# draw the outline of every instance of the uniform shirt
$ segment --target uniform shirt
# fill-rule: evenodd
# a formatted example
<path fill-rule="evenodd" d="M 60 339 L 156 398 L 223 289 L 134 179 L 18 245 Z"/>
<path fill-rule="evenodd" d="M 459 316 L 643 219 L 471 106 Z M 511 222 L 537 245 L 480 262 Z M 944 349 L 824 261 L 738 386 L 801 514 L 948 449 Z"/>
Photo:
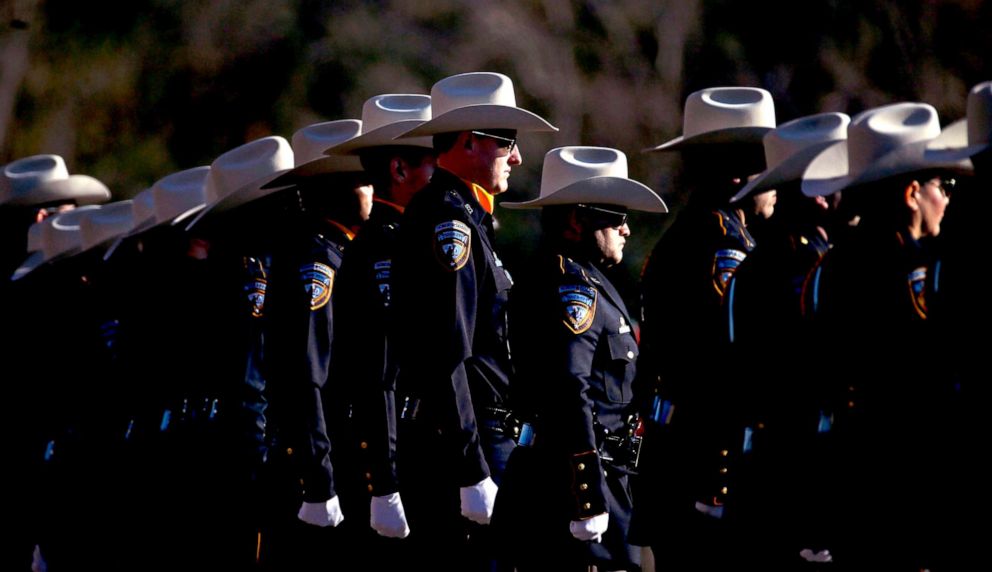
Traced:
<path fill-rule="evenodd" d="M 265 301 L 268 323 L 265 339 L 270 392 L 270 409 L 279 434 L 277 438 L 301 476 L 304 502 L 322 502 L 336 495 L 330 455 L 331 447 L 325 414 L 324 389 L 327 382 L 333 337 L 333 306 L 331 299 L 345 246 L 353 238 L 339 224 L 302 215 L 288 230 L 288 235 L 274 255 Z"/>
<path fill-rule="evenodd" d="M 379 497 L 398 491 L 395 465 L 396 421 L 394 390 L 395 364 L 387 359 L 388 352 L 387 326 L 391 310 L 391 262 L 397 243 L 402 207 L 376 198 L 370 218 L 349 247 L 338 275 L 334 298 L 335 330 L 331 381 L 336 384 L 334 393 L 351 402 L 354 427 L 369 492 Z"/>
<path fill-rule="evenodd" d="M 436 170 L 430 183 L 414 197 L 404 214 L 397 252 L 393 260 L 393 290 L 396 316 L 392 332 L 399 354 L 398 395 L 420 399 L 417 419 L 436 426 L 453 463 L 454 479 L 462 486 L 470 486 L 491 475 L 478 430 L 480 416 L 484 419 L 489 406 L 506 406 L 511 368 L 507 331 L 507 304 L 512 281 L 495 251 L 492 215 L 482 208 L 469 184 L 443 169 Z"/>

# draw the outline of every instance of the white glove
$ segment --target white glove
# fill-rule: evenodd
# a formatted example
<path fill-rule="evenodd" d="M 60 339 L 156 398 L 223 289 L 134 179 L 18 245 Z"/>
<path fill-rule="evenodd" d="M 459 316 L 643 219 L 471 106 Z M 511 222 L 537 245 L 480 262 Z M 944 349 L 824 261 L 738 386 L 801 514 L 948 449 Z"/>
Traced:
<path fill-rule="evenodd" d="M 608 513 L 601 513 L 591 518 L 583 520 L 575 520 L 571 521 L 569 526 L 572 536 L 581 541 L 601 542 L 602 536 L 608 528 L 609 522 L 609 517 Z"/>
<path fill-rule="evenodd" d="M 47 572 L 47 564 L 43 556 L 39 545 L 35 545 L 32 556 L 32 563 L 31 568 L 32 572 Z"/>
<path fill-rule="evenodd" d="M 489 524 L 492 514 L 498 487 L 490 477 L 487 477 L 475 485 L 460 488 L 461 514 L 468 519 L 481 524 Z"/>
<path fill-rule="evenodd" d="M 338 497 L 335 496 L 326 501 L 314 503 L 306 502 L 303 503 L 298 513 L 298 518 L 302 521 L 319 527 L 336 526 L 344 520 Z"/>
<path fill-rule="evenodd" d="M 381 536 L 393 538 L 405 538 L 411 533 L 406 519 L 404 507 L 398 491 L 385 496 L 372 496 L 370 507 L 370 526 Z"/>
<path fill-rule="evenodd" d="M 832 556 L 828 550 L 822 550 L 814 553 L 810 548 L 805 548 L 800 551 L 800 555 L 805 561 L 813 563 L 825 563 L 832 562 Z"/>

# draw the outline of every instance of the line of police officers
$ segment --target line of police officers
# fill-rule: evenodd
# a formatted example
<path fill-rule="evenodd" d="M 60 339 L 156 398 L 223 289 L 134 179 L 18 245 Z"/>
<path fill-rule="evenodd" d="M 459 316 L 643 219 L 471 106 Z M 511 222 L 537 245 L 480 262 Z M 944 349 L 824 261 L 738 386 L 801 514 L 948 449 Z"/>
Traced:
<path fill-rule="evenodd" d="M 755 563 L 773 569 L 958 569 L 979 556 L 980 537 L 964 523 L 985 505 L 977 470 L 986 392 L 978 363 L 988 313 L 968 293 L 981 259 L 973 233 L 986 203 L 992 122 L 992 82 L 971 90 L 966 118 L 941 131 L 934 108 L 917 102 L 888 105 L 853 117 L 827 112 L 776 126 L 771 95 L 757 88 L 710 88 L 688 96 L 682 136 L 648 151 L 679 152 L 691 197 L 644 266 L 641 320 L 629 312 L 608 273 L 622 258 L 629 211 L 668 212 L 654 191 L 628 177 L 624 153 L 600 147 L 561 147 L 545 155 L 539 199 L 502 206 L 542 209 L 542 248 L 518 286 L 497 253 L 493 209 L 522 153 L 515 142 L 520 133 L 556 130 L 546 120 L 516 106 L 512 82 L 498 73 L 466 73 L 440 80 L 427 95 L 389 94 L 367 100 L 361 118 L 311 125 L 287 140 L 268 136 L 227 152 L 210 165 L 168 175 L 131 200 L 95 206 L 111 197 L 102 182 L 68 172 L 59 156 L 41 155 L 8 163 L 0 182 L 8 311 L 10 392 L 14 485 L 6 491 L 18 528 L 8 555 L 15 570 L 36 545 L 34 566 L 52 569 L 392 569 L 423 564 L 438 569 L 718 569 Z M 959 180 L 960 204 L 940 228 L 951 190 Z"/>

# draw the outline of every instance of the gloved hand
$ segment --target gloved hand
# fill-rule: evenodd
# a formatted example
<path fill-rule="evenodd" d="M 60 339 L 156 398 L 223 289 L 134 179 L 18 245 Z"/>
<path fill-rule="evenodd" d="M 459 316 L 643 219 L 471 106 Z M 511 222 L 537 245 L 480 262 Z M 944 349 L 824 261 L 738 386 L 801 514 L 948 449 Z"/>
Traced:
<path fill-rule="evenodd" d="M 397 492 L 383 496 L 372 496 L 370 507 L 371 511 L 370 525 L 379 535 L 392 538 L 405 538 L 411 533 L 407 522 L 403 505 L 399 493 Z"/>
<path fill-rule="evenodd" d="M 35 545 L 32 556 L 31 572 L 47 572 L 47 564 L 43 556 L 39 545 Z"/>
<path fill-rule="evenodd" d="M 491 477 L 487 477 L 475 485 L 460 488 L 461 512 L 464 517 L 480 524 L 489 524 L 492 514 L 498 488 Z"/>
<path fill-rule="evenodd" d="M 805 548 L 800 551 L 800 555 L 805 561 L 813 563 L 823 563 L 832 562 L 832 556 L 829 551 L 825 549 L 814 553 L 810 548 Z"/>
<path fill-rule="evenodd" d="M 601 542 L 602 536 L 608 528 L 609 522 L 609 517 L 608 513 L 602 513 L 588 519 L 571 521 L 569 526 L 572 536 L 581 541 Z"/>
<path fill-rule="evenodd" d="M 306 502 L 303 503 L 298 513 L 298 518 L 302 521 L 319 527 L 336 526 L 341 523 L 344 519 L 340 506 L 340 502 L 337 496 L 335 496 L 326 501 L 314 503 Z"/>

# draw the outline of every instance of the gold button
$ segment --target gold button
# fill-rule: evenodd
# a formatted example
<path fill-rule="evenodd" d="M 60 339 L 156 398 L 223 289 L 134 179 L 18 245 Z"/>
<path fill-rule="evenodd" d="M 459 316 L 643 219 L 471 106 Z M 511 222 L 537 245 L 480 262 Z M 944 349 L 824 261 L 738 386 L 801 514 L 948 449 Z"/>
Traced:
<path fill-rule="evenodd" d="M 727 450 L 721 450 L 720 453 L 720 455 L 725 457 L 729 455 L 729 451 Z"/>
<path fill-rule="evenodd" d="M 368 443 L 363 441 L 363 442 L 360 443 L 360 448 L 363 449 L 367 449 L 368 447 Z"/>
<path fill-rule="evenodd" d="M 854 386 L 850 386 L 849 385 L 848 390 L 852 392 L 855 391 L 855 387 Z"/>
<path fill-rule="evenodd" d="M 513 427 L 513 433 L 514 435 L 518 435 L 520 430 L 519 427 L 515 427 L 517 426 Z"/>
<path fill-rule="evenodd" d="M 729 470 L 725 467 L 721 468 L 719 469 L 720 474 L 726 474 L 728 471 Z"/>
<path fill-rule="evenodd" d="M 588 484 L 585 483 L 581 483 L 579 486 L 579 490 L 584 491 L 586 491 L 588 488 Z"/>
<path fill-rule="evenodd" d="M 851 408 L 852 408 L 856 405 L 855 404 L 853 401 L 849 401 L 848 403 L 848 407 Z"/>
<path fill-rule="evenodd" d="M 764 429 L 765 426 L 764 423 L 758 423 L 757 426 L 758 429 L 760 430 Z"/>
<path fill-rule="evenodd" d="M 367 487 L 368 492 L 372 493 L 371 492 L 373 491 L 373 487 L 370 483 Z"/>
<path fill-rule="evenodd" d="M 584 503 L 583 505 L 583 509 L 587 510 L 591 509 L 591 503 Z"/>
<path fill-rule="evenodd" d="M 577 470 L 579 471 L 583 471 L 585 468 L 585 464 L 583 463 L 579 463 L 577 466 Z"/>
<path fill-rule="evenodd" d="M 628 351 L 627 354 L 628 359 L 633 359 L 634 357 L 634 352 L 632 351 Z"/>
<path fill-rule="evenodd" d="M 286 455 L 289 456 L 293 455 L 293 449 L 290 447 L 286 449 Z"/>
<path fill-rule="evenodd" d="M 365 474 L 366 479 L 371 479 L 371 473 L 367 472 Z"/>
<path fill-rule="evenodd" d="M 728 487 L 722 487 L 721 490 L 721 494 L 726 495 L 728 491 Z"/>

